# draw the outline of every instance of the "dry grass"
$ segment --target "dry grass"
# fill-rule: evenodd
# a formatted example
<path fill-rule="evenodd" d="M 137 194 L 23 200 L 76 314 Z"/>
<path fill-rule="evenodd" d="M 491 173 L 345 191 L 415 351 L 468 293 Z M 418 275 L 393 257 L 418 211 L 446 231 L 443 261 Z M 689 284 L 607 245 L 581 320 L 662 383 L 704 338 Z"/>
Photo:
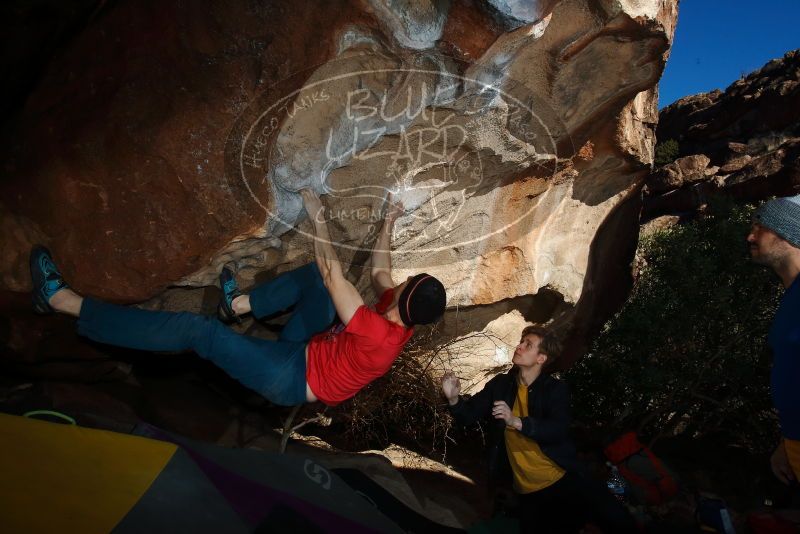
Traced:
<path fill-rule="evenodd" d="M 392 444 L 397 444 L 439 461 L 445 461 L 448 443 L 454 443 L 451 433 L 453 423 L 440 387 L 440 378 L 443 372 L 458 367 L 458 360 L 473 355 L 470 340 L 474 338 L 476 348 L 478 340 L 487 338 L 487 334 L 472 334 L 438 345 L 434 344 L 437 334 L 435 327 L 419 331 L 395 362 L 388 373 L 371 384 L 349 401 L 328 412 L 337 423 L 343 424 L 346 441 L 355 449 L 383 449 Z"/>

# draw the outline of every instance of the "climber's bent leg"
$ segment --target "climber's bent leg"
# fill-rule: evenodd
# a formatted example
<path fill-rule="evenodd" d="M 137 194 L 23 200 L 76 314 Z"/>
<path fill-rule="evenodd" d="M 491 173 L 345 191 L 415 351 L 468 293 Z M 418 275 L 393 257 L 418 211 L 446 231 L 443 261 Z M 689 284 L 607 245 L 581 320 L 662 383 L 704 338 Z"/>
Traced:
<path fill-rule="evenodd" d="M 255 287 L 250 293 L 250 304 L 254 317 L 260 318 L 295 306 L 291 317 L 281 332 L 280 340 L 301 342 L 308 341 L 313 335 L 322 331 L 329 326 L 335 317 L 335 309 L 327 289 L 324 285 L 316 263 L 313 262 L 282 274 L 274 279 Z"/>

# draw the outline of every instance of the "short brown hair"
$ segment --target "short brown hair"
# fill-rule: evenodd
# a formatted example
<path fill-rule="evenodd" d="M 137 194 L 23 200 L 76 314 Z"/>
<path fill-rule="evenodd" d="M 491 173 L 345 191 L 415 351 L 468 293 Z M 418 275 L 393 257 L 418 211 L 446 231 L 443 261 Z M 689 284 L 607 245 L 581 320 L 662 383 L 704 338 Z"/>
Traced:
<path fill-rule="evenodd" d="M 557 359 L 561 356 L 562 348 L 562 344 L 560 340 L 553 331 L 547 328 L 539 325 L 531 325 L 524 328 L 519 339 L 523 339 L 529 335 L 535 335 L 540 338 L 539 347 L 539 352 L 545 354 L 547 357 L 546 367 L 552 366 Z"/>

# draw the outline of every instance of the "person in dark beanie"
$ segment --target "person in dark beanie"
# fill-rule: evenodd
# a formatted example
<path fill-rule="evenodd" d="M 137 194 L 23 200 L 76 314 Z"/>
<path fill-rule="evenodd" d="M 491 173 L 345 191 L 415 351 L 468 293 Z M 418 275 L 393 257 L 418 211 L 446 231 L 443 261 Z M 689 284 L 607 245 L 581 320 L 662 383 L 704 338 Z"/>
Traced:
<path fill-rule="evenodd" d="M 752 260 L 773 270 L 781 280 L 785 290 L 768 334 L 768 342 L 773 354 L 773 366 L 771 374 L 771 387 L 774 406 L 777 410 L 783 438 L 771 456 L 771 466 L 776 477 L 784 483 L 797 486 L 800 474 L 800 195 L 774 199 L 762 205 L 755 213 L 751 230 L 747 236 Z"/>
<path fill-rule="evenodd" d="M 467 398 L 460 397 L 460 380 L 450 371 L 442 377 L 442 388 L 455 422 L 466 426 L 482 419 L 491 419 L 489 442 L 489 461 L 490 477 L 493 482 L 511 481 L 520 503 L 520 531 L 524 533 L 578 533 L 588 520 L 610 534 L 632 533 L 636 531 L 635 522 L 623 505 L 609 492 L 605 484 L 589 478 L 580 464 L 568 433 L 570 423 L 568 386 L 565 382 L 548 373 L 561 353 L 561 344 L 552 332 L 542 326 L 529 326 L 524 329 L 512 359 L 513 367 L 506 373 L 496 375 L 474 396 Z"/>
<path fill-rule="evenodd" d="M 428 324 L 436 321 L 444 308 L 446 300 L 445 290 L 440 281 L 426 273 L 421 273 L 408 279 L 399 297 L 398 304 L 398 309 L 401 319 L 405 325 L 410 326 L 417 324 Z M 381 291 L 381 287 L 375 289 Z"/>
<path fill-rule="evenodd" d="M 141 350 L 158 351 L 193 350 L 221 368 L 234 378 L 276 404 L 290 406 L 318 400 L 332 406 L 350 398 L 369 383 L 387 372 L 413 334 L 415 325 L 434 323 L 444 314 L 446 299 L 445 289 L 437 279 L 427 274 L 415 275 L 396 286 L 392 281 L 389 251 L 392 226 L 402 211 L 402 206 L 391 203 L 373 252 L 371 278 L 380 302 L 369 308 L 356 289 L 346 278 L 331 242 L 319 197 L 309 189 L 300 192 L 314 228 L 315 262 L 290 271 L 255 287 L 247 294 L 241 293 L 231 270 L 223 269 L 220 279 L 222 294 L 218 313 L 223 322 L 230 322 L 249 312 L 259 319 L 292 308 L 292 313 L 276 342 L 239 334 L 213 318 L 196 314 L 146 310 L 110 304 L 81 296 L 66 285 L 47 248 L 35 247 L 30 256 L 34 309 L 40 313 L 60 312 L 78 317 L 78 332 L 94 341 Z M 331 326 L 337 314 L 340 321 Z"/>

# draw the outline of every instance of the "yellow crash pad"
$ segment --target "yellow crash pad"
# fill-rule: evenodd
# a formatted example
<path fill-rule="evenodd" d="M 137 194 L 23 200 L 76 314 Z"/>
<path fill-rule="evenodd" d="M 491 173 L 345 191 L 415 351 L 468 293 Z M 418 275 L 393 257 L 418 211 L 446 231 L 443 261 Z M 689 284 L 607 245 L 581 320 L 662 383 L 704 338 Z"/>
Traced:
<path fill-rule="evenodd" d="M 175 452 L 176 445 L 135 436 L 42 421 L 0 413 L 0 516 L 3 532 L 38 533 L 106 533 L 111 531 L 147 490 Z"/>

